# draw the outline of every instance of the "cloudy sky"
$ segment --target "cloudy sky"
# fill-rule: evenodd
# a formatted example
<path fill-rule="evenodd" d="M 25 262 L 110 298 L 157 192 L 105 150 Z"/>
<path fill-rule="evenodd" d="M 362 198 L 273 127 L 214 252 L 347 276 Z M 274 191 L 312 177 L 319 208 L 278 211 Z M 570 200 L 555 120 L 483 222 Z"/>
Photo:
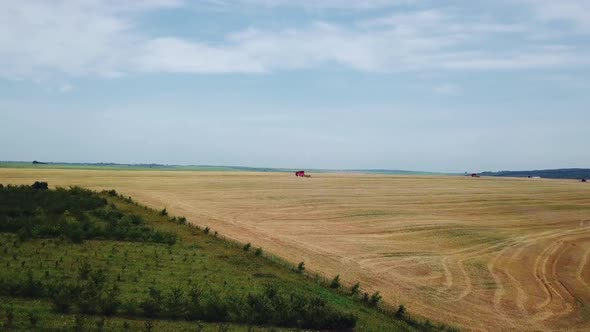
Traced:
<path fill-rule="evenodd" d="M 445 171 L 470 171 L 590 166 L 590 0 L 498 0 L 494 1 L 386 0 L 149 0 L 143 1 L 121 0 L 0 0 L 0 160 L 238 165 L 276 167 L 353 168 L 377 168 Z"/>

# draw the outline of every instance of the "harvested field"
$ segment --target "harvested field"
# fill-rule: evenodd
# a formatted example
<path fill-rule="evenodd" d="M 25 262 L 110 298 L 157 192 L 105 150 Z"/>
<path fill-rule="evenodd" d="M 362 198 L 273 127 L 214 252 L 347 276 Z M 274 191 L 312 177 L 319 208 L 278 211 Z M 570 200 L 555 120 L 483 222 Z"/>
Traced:
<path fill-rule="evenodd" d="M 349 284 L 359 281 L 366 291 L 378 290 L 391 305 L 405 304 L 411 312 L 471 329 L 484 330 L 510 329 L 514 330 L 589 329 L 590 323 L 590 185 L 570 180 L 545 180 L 490 178 L 388 176 L 337 174 L 314 174 L 312 178 L 299 178 L 287 173 L 77 170 L 37 169 L 0 169 L 0 183 L 31 183 L 36 180 L 48 181 L 50 185 L 78 185 L 95 189 L 114 189 L 152 207 L 166 208 L 173 214 L 186 216 L 190 222 L 208 226 L 225 236 L 253 244 L 296 263 L 305 261 L 307 269 L 320 272 L 329 277 L 339 274 Z"/>

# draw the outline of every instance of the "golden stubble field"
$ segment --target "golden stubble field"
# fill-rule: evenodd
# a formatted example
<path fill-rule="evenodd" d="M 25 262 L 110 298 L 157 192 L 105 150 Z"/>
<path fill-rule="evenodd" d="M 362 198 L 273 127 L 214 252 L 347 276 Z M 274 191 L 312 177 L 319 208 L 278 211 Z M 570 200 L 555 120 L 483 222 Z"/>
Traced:
<path fill-rule="evenodd" d="M 391 176 L 336 174 L 314 174 L 312 178 L 296 178 L 292 174 L 280 173 L 158 171 L 121 171 L 26 169 L 0 169 L 0 183 L 31 183 L 35 180 L 46 180 L 53 186 L 78 185 L 95 189 L 114 189 L 152 207 L 167 208 L 173 215 L 184 215 L 193 223 L 209 226 L 224 236 L 252 244 L 294 262 L 305 261 L 308 270 L 320 272 L 328 277 L 338 274 L 349 284 L 359 281 L 366 291 L 380 291 L 386 301 L 393 305 L 403 303 L 414 313 L 474 330 L 590 330 L 590 185 L 570 180 L 546 180 L 425 176 Z"/>

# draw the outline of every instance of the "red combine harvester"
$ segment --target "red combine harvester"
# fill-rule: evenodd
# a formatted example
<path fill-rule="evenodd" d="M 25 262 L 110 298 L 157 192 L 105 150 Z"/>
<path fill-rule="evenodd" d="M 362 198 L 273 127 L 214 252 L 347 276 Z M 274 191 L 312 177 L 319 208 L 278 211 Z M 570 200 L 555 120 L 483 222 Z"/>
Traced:
<path fill-rule="evenodd" d="M 310 175 L 305 174 L 305 172 L 303 171 L 296 171 L 295 174 L 296 177 L 306 177 L 308 178 L 312 176 Z"/>

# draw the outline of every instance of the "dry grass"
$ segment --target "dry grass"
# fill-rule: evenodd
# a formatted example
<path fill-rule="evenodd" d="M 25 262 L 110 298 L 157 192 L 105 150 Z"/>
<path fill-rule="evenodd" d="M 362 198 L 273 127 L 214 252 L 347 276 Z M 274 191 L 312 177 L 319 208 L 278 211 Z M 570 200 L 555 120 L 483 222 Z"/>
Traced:
<path fill-rule="evenodd" d="M 590 325 L 590 185 L 573 181 L 487 178 L 385 176 L 318 174 L 309 179 L 280 173 L 128 171 L 0 169 L 0 183 L 30 183 L 35 180 L 46 180 L 52 185 L 79 185 L 95 189 L 115 189 L 157 209 L 165 207 L 174 215 L 185 215 L 191 222 L 208 226 L 226 236 L 261 247 L 294 262 L 305 261 L 308 270 L 318 271 L 328 276 L 340 274 L 346 283 L 359 281 L 368 291 L 379 290 L 389 304 L 405 304 L 411 312 L 473 329 L 500 330 L 588 329 Z"/>

